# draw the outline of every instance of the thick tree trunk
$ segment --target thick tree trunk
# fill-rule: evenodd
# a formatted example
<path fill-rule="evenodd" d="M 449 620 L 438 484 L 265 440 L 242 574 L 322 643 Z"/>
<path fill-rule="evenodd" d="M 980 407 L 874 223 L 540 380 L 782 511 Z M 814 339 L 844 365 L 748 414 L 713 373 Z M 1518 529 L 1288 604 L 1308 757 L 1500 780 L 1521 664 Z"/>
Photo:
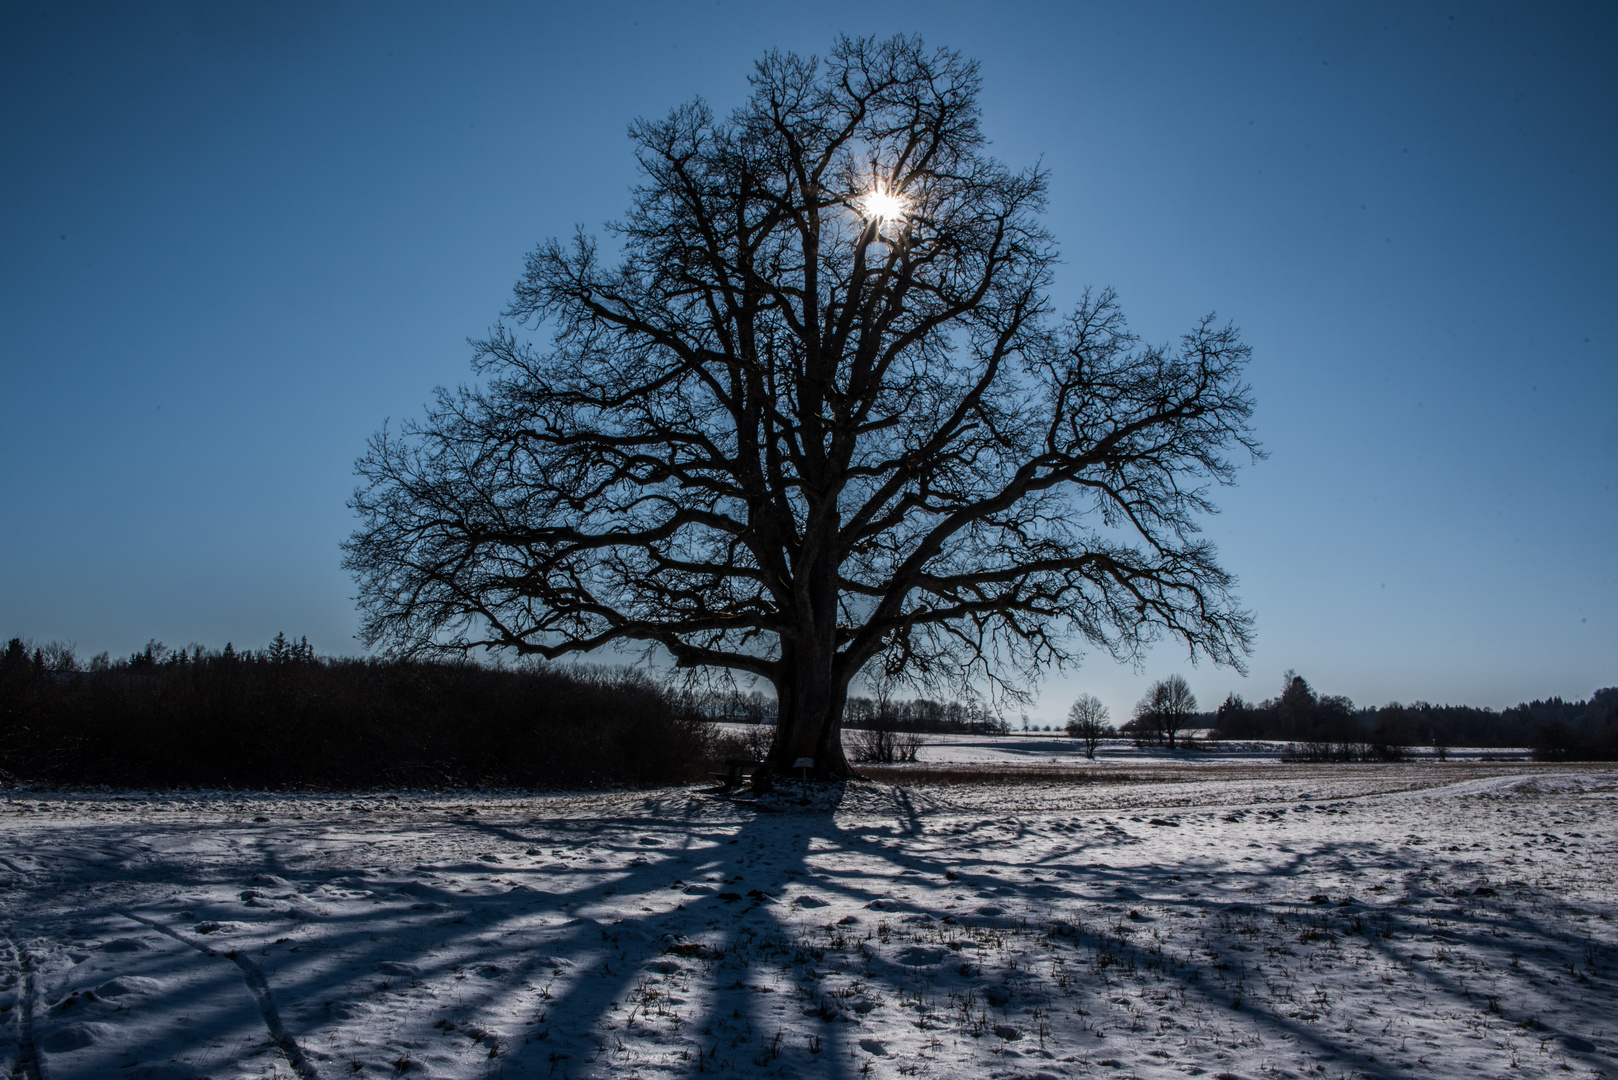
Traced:
<path fill-rule="evenodd" d="M 790 611 L 791 632 L 781 634 L 781 655 L 775 678 L 778 707 L 778 730 L 771 761 L 782 774 L 798 775 L 797 761 L 813 761 L 809 774 L 818 779 L 841 779 L 854 775 L 841 746 L 841 727 L 851 673 L 843 671 L 836 652 L 840 586 L 838 548 L 838 518 L 835 494 L 826 493 L 810 500 L 801 542 L 794 556 L 791 570 L 795 610 Z M 805 394 L 813 406 L 814 393 Z"/>
<path fill-rule="evenodd" d="M 780 678 L 775 683 L 778 702 L 778 728 L 771 761 L 782 774 L 798 775 L 793 765 L 801 759 L 811 759 L 814 764 L 810 775 L 818 779 L 840 779 L 852 776 L 853 772 L 843 751 L 841 737 L 843 712 L 847 696 L 847 679 L 837 677 L 832 649 L 812 647 L 783 649 Z"/>

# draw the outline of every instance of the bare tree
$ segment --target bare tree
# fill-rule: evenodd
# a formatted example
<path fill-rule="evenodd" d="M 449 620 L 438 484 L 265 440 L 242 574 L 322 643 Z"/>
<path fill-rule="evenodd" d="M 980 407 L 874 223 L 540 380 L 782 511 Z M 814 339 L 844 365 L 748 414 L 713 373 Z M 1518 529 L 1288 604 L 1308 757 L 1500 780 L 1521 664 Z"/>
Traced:
<path fill-rule="evenodd" d="M 644 178 L 615 234 L 619 261 L 608 267 L 593 240 L 549 241 L 532 253 L 505 318 L 476 349 L 481 385 L 440 392 L 426 419 L 373 438 L 352 504 L 362 519 L 344 563 L 359 580 L 363 641 L 400 651 L 486 647 L 550 658 L 625 644 L 665 649 L 679 667 L 747 673 L 774 684 L 780 713 L 774 759 L 813 758 L 817 776 L 848 774 L 838 730 L 849 684 L 869 666 L 918 688 L 970 684 L 1016 690 L 1046 665 L 1076 661 L 1084 644 L 1124 659 L 1167 634 L 1198 655 L 1240 666 L 1251 626 L 1195 520 L 1211 509 L 1206 484 L 1233 480 L 1232 451 L 1258 452 L 1248 425 L 1253 400 L 1240 375 L 1249 351 L 1232 328 L 1205 317 L 1173 347 L 1145 346 L 1128 330 L 1112 292 L 1086 293 L 1071 316 L 1053 319 L 1046 292 L 1057 251 L 1038 221 L 1047 185 L 1040 170 L 1013 172 L 986 154 L 978 123 L 976 64 L 913 39 L 839 40 L 825 61 L 773 53 L 758 62 L 747 101 L 724 119 L 699 100 L 630 130 Z"/>
<path fill-rule="evenodd" d="M 1087 759 L 1094 759 L 1097 746 L 1108 730 L 1107 720 L 1109 716 L 1109 708 L 1093 695 L 1086 693 L 1080 695 L 1070 708 L 1066 728 L 1069 735 L 1082 741 Z"/>
<path fill-rule="evenodd" d="M 1146 733 L 1172 748 L 1176 747 L 1178 734 L 1198 712 L 1198 704 L 1186 680 L 1178 674 L 1174 674 L 1152 684 L 1136 706 L 1133 721 L 1137 731 Z"/>

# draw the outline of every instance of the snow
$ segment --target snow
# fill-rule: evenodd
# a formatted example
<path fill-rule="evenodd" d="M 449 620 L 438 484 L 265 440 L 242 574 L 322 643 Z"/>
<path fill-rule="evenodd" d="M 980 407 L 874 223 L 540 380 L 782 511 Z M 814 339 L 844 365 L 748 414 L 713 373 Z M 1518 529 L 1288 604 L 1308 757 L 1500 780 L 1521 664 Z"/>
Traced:
<path fill-rule="evenodd" d="M 0 1073 L 37 1078 L 687 1076 L 1282 1077 L 1618 1075 L 1617 771 L 1507 762 L 1355 766 L 1161 762 L 1147 780 L 897 787 L 865 783 L 726 798 L 683 789 L 582 794 L 317 794 L 5 792 L 0 808 Z"/>

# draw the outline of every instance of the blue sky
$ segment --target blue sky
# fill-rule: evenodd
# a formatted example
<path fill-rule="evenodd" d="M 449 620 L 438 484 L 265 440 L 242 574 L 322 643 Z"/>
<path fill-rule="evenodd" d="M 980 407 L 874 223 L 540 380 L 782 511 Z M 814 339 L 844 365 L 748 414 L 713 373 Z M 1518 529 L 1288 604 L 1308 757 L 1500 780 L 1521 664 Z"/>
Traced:
<path fill-rule="evenodd" d="M 1238 323 L 1252 347 L 1257 429 L 1271 456 L 1243 473 L 1208 526 L 1258 623 L 1250 678 L 1158 648 L 1138 671 L 1100 656 L 1049 682 L 1032 716 L 1053 723 L 1080 689 L 1098 693 L 1120 719 L 1150 679 L 1181 670 L 1209 708 L 1230 691 L 1267 697 L 1288 667 L 1363 704 L 1419 699 L 1495 706 L 1618 683 L 1618 236 L 1617 9 L 1607 5 L 750 4 L 0 4 L 0 632 L 127 654 L 149 639 L 258 647 L 281 629 L 331 653 L 356 652 L 353 584 L 338 567 L 354 459 L 384 419 L 416 415 L 434 386 L 469 379 L 467 339 L 491 325 L 534 244 L 621 215 L 636 177 L 625 127 L 700 94 L 722 109 L 740 100 L 752 61 L 769 48 L 824 52 L 835 34 L 916 33 L 982 61 L 984 128 L 1004 161 L 1051 171 L 1050 227 L 1065 252 L 1054 299 L 1067 307 L 1086 283 L 1115 285 L 1137 331 L 1167 341 L 1210 309 Z"/>

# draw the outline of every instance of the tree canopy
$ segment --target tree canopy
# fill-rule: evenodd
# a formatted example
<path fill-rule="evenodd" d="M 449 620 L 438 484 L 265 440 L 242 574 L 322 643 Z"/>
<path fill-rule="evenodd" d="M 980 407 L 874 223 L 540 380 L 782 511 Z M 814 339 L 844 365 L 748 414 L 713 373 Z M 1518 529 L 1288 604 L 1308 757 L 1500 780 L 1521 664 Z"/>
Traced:
<path fill-rule="evenodd" d="M 1197 716 L 1198 708 L 1196 699 L 1184 677 L 1176 673 L 1153 683 L 1136 705 L 1128 729 L 1136 733 L 1166 744 L 1171 749 L 1176 747 L 1179 732 Z"/>
<path fill-rule="evenodd" d="M 978 120 L 978 67 L 958 54 L 906 38 L 838 41 L 825 60 L 772 52 L 757 64 L 746 101 L 725 117 L 700 100 L 630 127 L 641 175 L 610 261 L 586 234 L 535 249 L 502 321 L 475 347 L 479 384 L 440 392 L 425 418 L 373 438 L 352 504 L 362 519 L 344 563 L 359 579 L 364 641 L 401 650 L 486 647 L 551 658 L 622 644 L 663 648 L 679 666 L 751 673 L 775 686 L 780 717 L 776 759 L 813 758 L 820 776 L 847 772 L 837 735 L 850 682 L 865 671 L 923 686 L 991 681 L 1010 687 L 1089 648 L 1127 659 L 1166 634 L 1198 656 L 1240 666 L 1251 627 L 1196 520 L 1212 509 L 1207 485 L 1233 480 L 1233 451 L 1258 453 L 1248 423 L 1254 402 L 1241 374 L 1249 352 L 1234 328 L 1207 316 L 1171 345 L 1147 345 L 1129 330 L 1112 291 L 1087 291 L 1063 318 L 1047 298 L 1057 249 L 1040 222 L 1047 180 L 1039 168 L 1014 171 L 988 155 Z"/>

